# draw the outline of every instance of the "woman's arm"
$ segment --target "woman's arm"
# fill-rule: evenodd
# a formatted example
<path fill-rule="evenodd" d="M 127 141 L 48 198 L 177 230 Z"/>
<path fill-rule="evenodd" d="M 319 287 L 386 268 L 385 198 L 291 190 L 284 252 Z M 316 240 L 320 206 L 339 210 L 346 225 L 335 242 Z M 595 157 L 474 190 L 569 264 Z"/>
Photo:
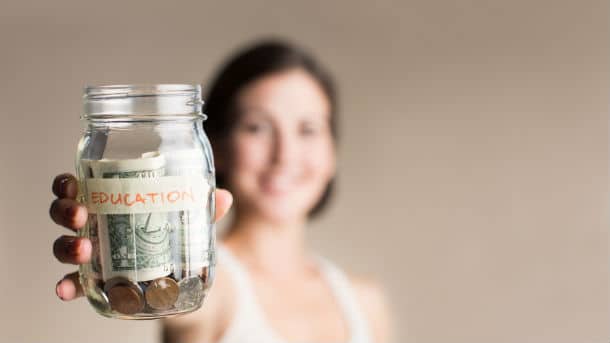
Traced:
<path fill-rule="evenodd" d="M 229 276 L 222 268 L 218 268 L 216 279 L 205 298 L 202 308 L 192 313 L 165 318 L 162 325 L 161 340 L 164 343 L 188 343 L 192 342 L 201 343 L 216 342 L 222 337 L 232 318 L 235 307 L 232 285 L 230 283 Z"/>

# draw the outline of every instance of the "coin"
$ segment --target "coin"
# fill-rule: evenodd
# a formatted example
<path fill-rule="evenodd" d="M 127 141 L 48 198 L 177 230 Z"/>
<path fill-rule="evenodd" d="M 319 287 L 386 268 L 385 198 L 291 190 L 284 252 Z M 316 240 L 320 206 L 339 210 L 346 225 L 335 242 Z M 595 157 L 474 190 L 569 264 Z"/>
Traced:
<path fill-rule="evenodd" d="M 172 308 L 178 297 L 179 291 L 179 287 L 175 280 L 168 277 L 163 277 L 153 280 L 147 287 L 145 294 L 145 298 L 148 305 L 153 308 L 159 310 L 166 310 Z"/>
<path fill-rule="evenodd" d="M 117 285 L 110 289 L 107 293 L 111 307 L 115 311 L 125 314 L 134 314 L 141 311 L 144 307 L 144 302 L 140 293 L 139 293 L 133 288 L 126 285 Z"/>
<path fill-rule="evenodd" d="M 133 314 L 142 311 L 144 307 L 144 302 L 142 289 L 138 285 L 127 278 L 121 277 L 115 277 L 107 281 L 104 286 L 104 289 L 107 295 L 111 308 L 116 311 L 125 314 Z"/>
<path fill-rule="evenodd" d="M 179 288 L 179 294 L 177 299 L 175 303 L 175 308 L 182 310 L 190 309 L 201 304 L 204 295 L 203 284 L 202 280 L 197 276 L 192 277 L 181 280 L 178 284 Z"/>
<path fill-rule="evenodd" d="M 102 282 L 97 280 L 93 278 L 82 278 L 82 276 L 80 280 L 83 285 L 85 289 L 88 301 L 96 310 L 103 312 L 109 312 L 111 309 L 109 301 L 107 296 L 103 290 Z"/>
<path fill-rule="evenodd" d="M 107 292 L 112 288 L 118 285 L 129 285 L 131 284 L 138 288 L 137 284 L 130 279 L 125 277 L 119 276 L 108 279 L 104 283 L 103 288 L 105 292 Z"/>

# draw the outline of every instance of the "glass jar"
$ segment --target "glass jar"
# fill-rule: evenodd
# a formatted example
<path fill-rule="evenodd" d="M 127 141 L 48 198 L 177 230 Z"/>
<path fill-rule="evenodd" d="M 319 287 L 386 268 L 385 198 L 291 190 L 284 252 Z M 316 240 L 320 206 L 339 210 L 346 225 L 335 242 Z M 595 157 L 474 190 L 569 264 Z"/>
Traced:
<path fill-rule="evenodd" d="M 79 184 L 79 201 L 86 204 L 89 214 L 86 226 L 78 233 L 92 241 L 92 260 L 80 267 L 80 282 L 89 301 L 96 311 L 104 316 L 125 319 L 151 319 L 193 311 L 201 307 L 205 295 L 212 282 L 215 265 L 214 195 L 215 183 L 212 152 L 202 124 L 206 117 L 201 111 L 202 104 L 200 85 L 165 85 L 137 86 L 130 85 L 94 86 L 85 88 L 83 120 L 86 127 L 78 145 L 76 168 Z"/>

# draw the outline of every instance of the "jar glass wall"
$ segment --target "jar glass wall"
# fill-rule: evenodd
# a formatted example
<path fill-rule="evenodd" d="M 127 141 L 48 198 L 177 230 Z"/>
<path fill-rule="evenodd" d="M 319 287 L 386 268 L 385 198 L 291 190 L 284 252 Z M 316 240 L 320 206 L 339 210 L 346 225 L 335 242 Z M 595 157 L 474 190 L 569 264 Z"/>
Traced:
<path fill-rule="evenodd" d="M 92 240 L 92 260 L 80 267 L 80 280 L 88 300 L 99 313 L 105 316 L 126 319 L 150 319 L 198 310 L 213 279 L 215 263 L 214 200 L 215 179 L 211 148 L 203 129 L 204 116 L 201 112 L 201 90 L 199 86 L 183 85 L 154 85 L 150 86 L 109 86 L 89 87 L 85 89 L 83 118 L 85 129 L 78 146 L 76 168 L 79 181 L 79 201 L 86 205 L 89 213 L 86 227 L 79 234 Z"/>

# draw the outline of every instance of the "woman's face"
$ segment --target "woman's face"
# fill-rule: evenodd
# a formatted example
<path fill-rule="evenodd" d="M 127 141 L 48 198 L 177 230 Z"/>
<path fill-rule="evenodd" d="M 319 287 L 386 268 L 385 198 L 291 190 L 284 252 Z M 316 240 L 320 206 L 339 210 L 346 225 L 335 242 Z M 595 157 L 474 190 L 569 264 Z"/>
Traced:
<path fill-rule="evenodd" d="M 335 171 L 334 143 L 330 128 L 330 104 L 327 97 L 317 81 L 306 72 L 300 69 L 292 69 L 286 71 L 275 73 L 255 81 L 240 92 L 237 99 L 240 116 L 230 140 L 231 157 L 226 173 L 230 187 L 237 200 L 237 210 L 257 215 L 274 222 L 290 222 L 304 219 L 320 198 Z"/>

